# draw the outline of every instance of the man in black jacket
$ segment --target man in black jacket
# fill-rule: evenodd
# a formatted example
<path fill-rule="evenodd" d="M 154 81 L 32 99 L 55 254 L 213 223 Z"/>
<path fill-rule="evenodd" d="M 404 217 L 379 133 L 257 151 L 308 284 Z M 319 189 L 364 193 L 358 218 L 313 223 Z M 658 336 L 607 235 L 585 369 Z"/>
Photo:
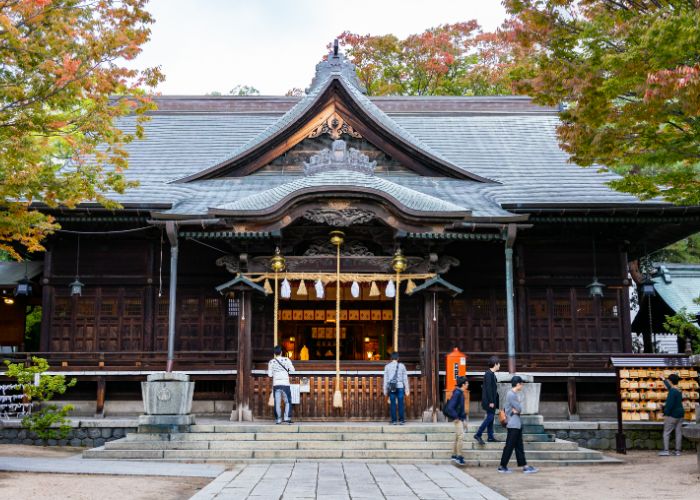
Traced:
<path fill-rule="evenodd" d="M 485 418 L 473 438 L 480 444 L 484 446 L 485 442 L 482 438 L 483 431 L 487 429 L 488 439 L 489 442 L 497 442 L 494 433 L 494 419 L 499 407 L 499 400 L 497 386 L 497 381 L 495 373 L 500 370 L 500 361 L 498 357 L 492 356 L 489 360 L 489 369 L 485 371 L 482 392 L 482 407 L 486 412 Z"/>

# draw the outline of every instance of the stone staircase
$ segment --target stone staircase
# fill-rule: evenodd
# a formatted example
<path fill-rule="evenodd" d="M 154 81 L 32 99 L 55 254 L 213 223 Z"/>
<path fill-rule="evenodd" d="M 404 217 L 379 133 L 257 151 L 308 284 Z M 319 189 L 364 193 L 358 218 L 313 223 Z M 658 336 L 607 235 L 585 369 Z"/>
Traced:
<path fill-rule="evenodd" d="M 208 462 L 232 462 L 322 460 L 358 460 L 404 462 L 444 462 L 450 460 L 454 436 L 452 424 L 424 424 L 420 423 L 397 426 L 375 423 L 316 424 L 310 423 L 288 425 L 223 423 L 215 424 L 192 425 L 189 433 L 133 433 L 122 439 L 108 442 L 103 446 L 83 452 L 83 458 Z M 599 452 L 578 448 L 576 443 L 556 439 L 534 426 L 525 436 L 528 462 L 534 465 L 541 464 L 563 465 L 605 463 L 611 462 Z M 465 434 L 464 455 L 468 465 L 497 466 L 503 443 L 489 443 L 485 446 L 477 445 L 471 438 L 473 431 L 470 426 L 471 434 Z M 504 441 L 506 435 L 498 435 Z"/>

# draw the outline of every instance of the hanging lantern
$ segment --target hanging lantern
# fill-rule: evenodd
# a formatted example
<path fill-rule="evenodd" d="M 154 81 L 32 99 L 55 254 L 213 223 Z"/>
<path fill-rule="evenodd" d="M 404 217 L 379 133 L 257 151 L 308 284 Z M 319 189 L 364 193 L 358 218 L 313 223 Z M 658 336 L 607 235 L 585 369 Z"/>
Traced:
<path fill-rule="evenodd" d="M 329 235 L 330 239 L 330 242 L 335 246 L 339 246 L 343 244 L 344 240 L 344 236 L 345 236 L 343 231 L 335 230 L 336 231 L 331 231 Z"/>
<path fill-rule="evenodd" d="M 297 295 L 304 296 L 308 295 L 304 280 L 301 280 L 299 286 L 297 290 Z"/>
<path fill-rule="evenodd" d="M 369 294 L 370 297 L 376 297 L 380 295 L 380 292 L 375 281 L 372 281 L 371 284 Z"/>
<path fill-rule="evenodd" d="M 605 285 L 599 282 L 597 278 L 596 246 L 595 236 L 593 239 L 593 281 L 585 288 L 588 288 L 590 297 L 595 298 L 595 297 L 602 298 L 604 294 L 603 291 Z"/>
<path fill-rule="evenodd" d="M 291 287 L 289 281 L 285 278 L 282 283 L 281 286 L 280 293 L 282 298 L 289 299 L 291 296 Z"/>
<path fill-rule="evenodd" d="M 360 287 L 357 281 L 353 281 L 352 285 L 351 286 L 351 294 L 353 298 L 359 298 L 360 294 Z"/>
<path fill-rule="evenodd" d="M 640 290 L 642 297 L 652 297 L 656 296 L 656 290 L 655 292 L 654 282 L 649 275 L 645 275 L 643 282 L 641 283 Z"/>
<path fill-rule="evenodd" d="M 71 296 L 81 296 L 82 294 L 82 289 L 84 285 L 83 283 L 79 281 L 78 277 L 76 275 L 76 279 L 69 285 L 70 291 Z"/>
<path fill-rule="evenodd" d="M 324 285 L 320 279 L 317 279 L 317 280 L 314 285 L 317 300 L 318 299 L 323 299 L 325 295 Z"/>
<path fill-rule="evenodd" d="M 266 294 L 270 294 L 273 291 L 269 280 L 267 278 L 264 282 L 264 283 L 263 287 L 266 293 Z"/>
<path fill-rule="evenodd" d="M 588 288 L 590 297 L 595 297 L 602 298 L 604 295 L 603 290 L 606 286 L 598 281 L 597 277 L 594 277 L 592 282 L 585 287 Z"/>
<path fill-rule="evenodd" d="M 27 297 L 32 295 L 33 288 L 31 282 L 28 278 L 26 274 L 25 274 L 24 278 L 18 281 L 14 293 L 15 296 L 22 296 Z"/>
<path fill-rule="evenodd" d="M 396 294 L 396 289 L 393 280 L 389 280 L 389 281 L 385 290 L 385 293 L 386 297 L 390 298 L 394 298 Z"/>

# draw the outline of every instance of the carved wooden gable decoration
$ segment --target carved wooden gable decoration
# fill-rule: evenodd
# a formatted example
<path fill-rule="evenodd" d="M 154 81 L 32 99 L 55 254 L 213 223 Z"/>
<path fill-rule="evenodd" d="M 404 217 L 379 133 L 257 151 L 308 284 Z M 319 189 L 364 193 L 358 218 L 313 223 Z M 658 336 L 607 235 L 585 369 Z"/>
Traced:
<path fill-rule="evenodd" d="M 308 94 L 266 130 L 232 153 L 231 157 L 211 167 L 177 181 L 182 182 L 217 178 L 246 176 L 261 169 L 303 141 L 320 137 L 327 136 L 334 140 L 342 139 L 347 141 L 360 139 L 367 142 L 408 169 L 420 175 L 468 180 L 491 183 L 495 181 L 473 174 L 457 166 L 402 128 L 367 98 L 354 72 L 354 68 L 343 55 L 330 53 L 327 60 L 317 64 L 316 74 Z"/>

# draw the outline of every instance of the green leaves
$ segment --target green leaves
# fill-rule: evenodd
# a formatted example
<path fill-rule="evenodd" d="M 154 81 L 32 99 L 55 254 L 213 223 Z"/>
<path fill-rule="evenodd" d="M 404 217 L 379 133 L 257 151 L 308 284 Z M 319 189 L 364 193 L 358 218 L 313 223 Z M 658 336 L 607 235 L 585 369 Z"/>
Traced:
<path fill-rule="evenodd" d="M 681 308 L 674 316 L 665 316 L 664 328 L 670 333 L 674 333 L 684 340 L 690 338 L 694 353 L 700 353 L 700 328 L 694 324 L 695 322 L 695 316 L 687 312 L 686 308 Z"/>
<path fill-rule="evenodd" d="M 64 375 L 43 375 L 50 368 L 45 358 L 32 357 L 32 365 L 26 366 L 22 363 L 12 363 L 5 359 L 5 363 L 7 367 L 6 376 L 15 380 L 17 384 L 22 386 L 25 395 L 27 399 L 37 404 L 49 401 L 57 394 L 64 394 L 68 388 L 74 386 L 78 381 L 74 378 L 67 382 Z M 40 411 L 34 412 L 22 420 L 23 427 L 36 434 L 42 439 L 61 439 L 66 437 L 70 429 L 67 418 L 68 413 L 74 408 L 69 404 L 60 409 L 55 405 L 43 406 Z M 38 384 L 34 385 L 35 380 L 38 376 Z"/>
<path fill-rule="evenodd" d="M 152 18 L 145 9 L 148 0 L 52 0 L 54 1 L 5 2 L 0 5 L 0 158 L 0 248 L 18 260 L 23 251 L 33 252 L 43 250 L 40 241 L 58 227 L 51 217 L 35 211 L 31 203 L 72 207 L 84 201 L 105 201 L 109 192 L 120 192 L 134 185 L 125 180 L 123 172 L 129 164 L 123 145 L 142 135 L 147 112 L 155 107 L 144 88 L 152 88 L 164 78 L 157 67 L 139 71 L 125 66 L 123 62 L 134 58 L 149 37 Z M 137 116 L 135 132 L 125 133 L 114 125 L 115 119 L 132 113 Z"/>
<path fill-rule="evenodd" d="M 558 131 L 561 145 L 579 165 L 603 165 L 623 175 L 623 179 L 611 184 L 614 188 L 647 199 L 660 196 L 676 204 L 698 204 L 700 200 L 700 4 L 683 0 L 659 2 L 642 0 L 505 0 L 506 7 L 513 17 L 507 30 L 511 34 L 518 57 L 508 70 L 508 76 L 518 92 L 530 95 L 540 104 L 553 105 L 565 102 L 571 106 L 562 114 L 562 124 Z"/>

